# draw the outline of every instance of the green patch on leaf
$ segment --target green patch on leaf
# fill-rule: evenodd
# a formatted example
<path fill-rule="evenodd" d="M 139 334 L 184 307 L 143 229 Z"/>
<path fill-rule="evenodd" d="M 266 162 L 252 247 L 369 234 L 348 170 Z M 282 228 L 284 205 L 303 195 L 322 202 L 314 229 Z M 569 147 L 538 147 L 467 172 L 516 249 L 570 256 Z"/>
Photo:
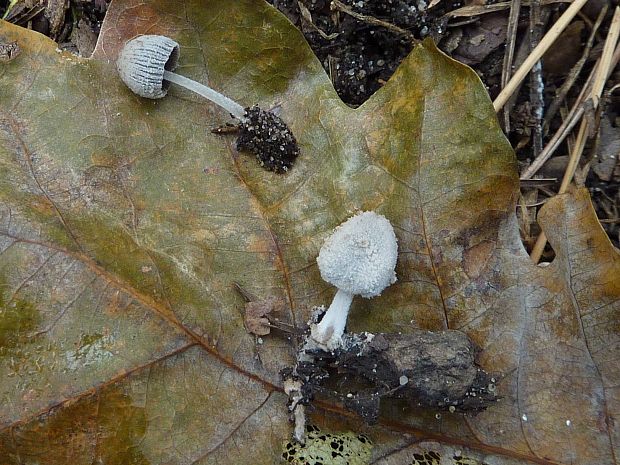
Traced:
<path fill-rule="evenodd" d="M 32 331 L 36 328 L 40 321 L 40 316 L 39 312 L 34 304 L 24 299 L 6 296 L 6 293 L 2 293 L 2 283 L 0 280 L 0 356 L 4 355 L 8 349 L 12 349 L 19 346 L 27 341 Z"/>

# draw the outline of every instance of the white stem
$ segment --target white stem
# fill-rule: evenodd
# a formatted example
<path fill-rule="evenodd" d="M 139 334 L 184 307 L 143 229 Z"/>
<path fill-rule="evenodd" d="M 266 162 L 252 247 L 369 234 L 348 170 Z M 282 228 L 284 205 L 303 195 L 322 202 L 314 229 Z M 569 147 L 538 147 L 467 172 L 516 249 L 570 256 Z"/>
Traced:
<path fill-rule="evenodd" d="M 166 80 L 172 82 L 200 95 L 211 101 L 227 111 L 242 122 L 246 122 L 245 109 L 238 103 L 209 87 L 199 83 L 184 76 L 165 70 L 163 77 Z"/>
<path fill-rule="evenodd" d="M 331 350 L 335 348 L 340 344 L 342 335 L 345 327 L 350 306 L 354 295 L 339 289 L 334 298 L 330 306 L 320 322 L 311 329 L 311 336 L 315 341 Z"/>

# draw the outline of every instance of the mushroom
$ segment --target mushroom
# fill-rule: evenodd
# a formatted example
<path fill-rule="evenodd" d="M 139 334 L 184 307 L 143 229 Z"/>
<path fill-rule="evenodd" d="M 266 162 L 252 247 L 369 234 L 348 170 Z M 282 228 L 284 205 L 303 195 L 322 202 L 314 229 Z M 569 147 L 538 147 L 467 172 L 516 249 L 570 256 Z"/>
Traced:
<path fill-rule="evenodd" d="M 300 151 L 295 138 L 289 128 L 277 115 L 261 109 L 257 106 L 247 108 L 209 87 L 181 75 L 172 72 L 177 66 L 180 54 L 180 47 L 177 42 L 165 36 L 157 35 L 142 35 L 129 40 L 120 51 L 116 64 L 118 72 L 122 80 L 133 92 L 142 97 L 158 100 L 166 95 L 172 82 L 202 96 L 221 107 L 242 123 L 238 126 L 240 133 L 236 148 L 254 153 L 263 167 L 279 173 L 288 171 Z"/>
<path fill-rule="evenodd" d="M 245 110 L 243 106 L 211 88 L 181 75 L 171 72 L 177 67 L 180 54 L 180 47 L 177 42 L 165 36 L 157 35 L 142 35 L 128 41 L 122 49 L 117 59 L 117 69 L 122 80 L 134 93 L 145 98 L 158 99 L 165 96 L 172 82 L 181 86 L 206 98 L 224 109 L 241 121 L 246 121 Z"/>
<path fill-rule="evenodd" d="M 360 295 L 365 298 L 377 297 L 388 286 L 396 282 L 395 268 L 397 257 L 397 240 L 391 224 L 385 217 L 369 210 L 355 215 L 340 225 L 324 243 L 319 253 L 317 260 L 321 275 L 324 280 L 336 286 L 338 290 L 330 306 L 319 323 L 311 325 L 311 337 L 321 349 L 334 350 L 340 346 L 350 305 L 354 295 Z"/>

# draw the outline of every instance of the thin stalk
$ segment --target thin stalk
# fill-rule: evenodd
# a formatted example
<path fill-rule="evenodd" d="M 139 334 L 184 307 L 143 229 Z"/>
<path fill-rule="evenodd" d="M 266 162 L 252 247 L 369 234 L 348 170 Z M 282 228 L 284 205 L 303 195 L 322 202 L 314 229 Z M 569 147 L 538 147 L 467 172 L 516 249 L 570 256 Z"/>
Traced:
<path fill-rule="evenodd" d="M 166 80 L 179 85 L 204 97 L 222 108 L 241 121 L 246 123 L 245 110 L 241 105 L 209 87 L 181 75 L 165 70 L 163 77 Z"/>
<path fill-rule="evenodd" d="M 595 77 L 591 92 L 589 97 L 593 103 L 593 110 L 597 109 L 605 83 L 610 73 L 613 62 L 614 51 L 620 35 L 620 8 L 616 7 L 604 46 L 603 51 Z M 582 119 L 576 143 L 571 152 L 568 165 L 565 172 L 558 194 L 559 195 L 566 192 L 572 180 L 587 139 L 589 130 L 589 118 Z M 538 263 L 542 255 L 547 239 L 545 233 L 541 232 L 533 249 L 530 257 L 534 263 Z"/>
<path fill-rule="evenodd" d="M 514 74 L 508 83 L 502 90 L 493 103 L 496 113 L 500 110 L 530 71 L 536 62 L 538 62 L 545 52 L 557 38 L 587 1 L 588 0 L 575 0 L 558 20 L 551 28 L 530 54 L 525 61 Z"/>
<path fill-rule="evenodd" d="M 313 330 L 312 338 L 318 342 L 329 347 L 340 341 L 345 328 L 349 309 L 354 295 L 340 289 L 339 288 L 330 306 L 320 322 L 316 326 L 315 332 Z"/>
<path fill-rule="evenodd" d="M 503 61 L 501 81 L 501 87 L 504 88 L 512 75 L 512 69 L 514 58 L 514 54 L 517 32 L 518 22 L 521 4 L 521 0 L 512 0 L 510 10 L 506 38 L 506 48 Z M 506 134 L 510 134 L 510 110 L 508 107 L 504 107 L 504 129 Z"/>

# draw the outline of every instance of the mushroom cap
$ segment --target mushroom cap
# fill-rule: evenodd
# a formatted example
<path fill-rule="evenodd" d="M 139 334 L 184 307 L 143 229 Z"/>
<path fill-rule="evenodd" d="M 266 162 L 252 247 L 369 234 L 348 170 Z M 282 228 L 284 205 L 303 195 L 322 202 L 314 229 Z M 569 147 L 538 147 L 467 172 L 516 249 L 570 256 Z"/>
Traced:
<path fill-rule="evenodd" d="M 319 253 L 317 260 L 322 279 L 346 292 L 367 298 L 377 296 L 388 286 L 396 281 L 395 268 L 397 257 L 397 240 L 391 224 L 385 217 L 374 212 L 370 211 L 355 215 L 340 225 L 324 243 Z"/>
<path fill-rule="evenodd" d="M 164 80 L 164 70 L 173 71 L 178 63 L 180 48 L 178 43 L 168 37 L 159 35 L 142 35 L 128 41 L 120 51 L 116 64 L 119 74 L 124 83 L 135 93 L 140 96 L 153 99 L 163 98 L 168 90 L 170 83 Z"/>

